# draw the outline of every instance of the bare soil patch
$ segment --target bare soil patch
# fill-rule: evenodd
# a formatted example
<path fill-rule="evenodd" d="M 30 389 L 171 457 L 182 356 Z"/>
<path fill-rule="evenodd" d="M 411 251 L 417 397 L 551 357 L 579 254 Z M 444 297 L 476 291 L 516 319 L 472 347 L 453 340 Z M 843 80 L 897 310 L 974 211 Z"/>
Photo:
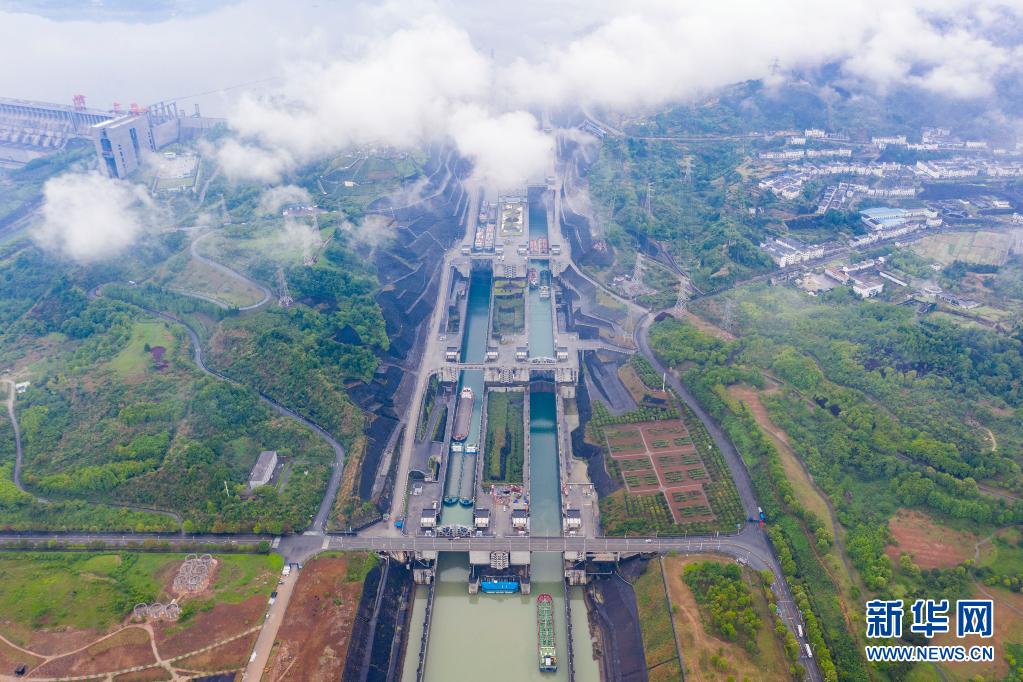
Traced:
<path fill-rule="evenodd" d="M 777 449 L 787 478 L 793 486 L 801 502 L 820 519 L 828 524 L 833 536 L 837 537 L 839 530 L 834 522 L 824 494 L 819 491 L 792 448 L 787 434 L 773 423 L 767 410 L 760 398 L 761 394 L 775 393 L 779 389 L 772 387 L 762 392 L 751 386 L 740 384 L 728 387 L 728 393 L 748 406 L 755 420 Z"/>
<path fill-rule="evenodd" d="M 274 646 L 275 652 L 262 679 L 272 682 L 283 680 L 303 681 L 308 680 L 339 679 L 344 667 L 362 588 L 362 582 L 347 583 L 348 562 L 346 557 L 320 557 L 305 565 L 286 611 Z"/>
<path fill-rule="evenodd" d="M 174 662 L 174 667 L 192 671 L 206 671 L 211 672 L 236 669 L 241 669 L 245 666 L 252 651 L 259 633 L 254 632 L 249 635 L 241 637 L 209 650 Z"/>
<path fill-rule="evenodd" d="M 144 670 L 126 673 L 114 677 L 114 682 L 161 682 L 172 679 L 170 674 L 164 667 L 152 667 Z"/>
<path fill-rule="evenodd" d="M 58 655 L 63 652 L 80 648 L 101 637 L 105 633 L 89 629 L 84 630 L 68 628 L 49 630 L 42 629 L 30 630 L 20 625 L 4 621 L 2 628 L 4 636 L 26 649 L 45 656 Z"/>
<path fill-rule="evenodd" d="M 971 636 L 961 639 L 955 637 L 954 626 L 951 633 L 938 634 L 929 642 L 934 645 L 995 646 L 994 662 L 965 662 L 941 665 L 945 679 L 951 680 L 1002 679 L 1008 675 L 1009 667 L 1005 659 L 1005 644 L 1023 642 L 1023 594 L 1015 593 L 1005 589 L 988 587 L 976 582 L 968 598 L 992 599 L 994 603 L 994 634 L 992 638 L 983 639 L 978 636 Z"/>
<path fill-rule="evenodd" d="M 682 314 L 681 319 L 691 324 L 701 331 L 724 341 L 731 341 L 735 339 L 735 336 L 726 330 L 717 326 L 687 310 Z"/>
<path fill-rule="evenodd" d="M 635 370 L 630 364 L 627 363 L 618 368 L 618 375 L 624 385 L 634 400 L 638 403 L 642 401 L 648 390 L 639 377 Z"/>
<path fill-rule="evenodd" d="M 24 653 L 5 643 L 0 640 L 0 671 L 9 672 L 19 665 L 25 664 L 30 671 L 41 663 L 44 659 Z"/>
<path fill-rule="evenodd" d="M 978 537 L 974 534 L 949 528 L 937 523 L 927 515 L 913 510 L 899 509 L 889 522 L 889 527 L 895 541 L 886 547 L 886 554 L 896 563 L 902 553 L 908 553 L 919 567 L 923 569 L 953 567 L 973 557 L 973 549 Z"/>
<path fill-rule="evenodd" d="M 162 657 L 171 658 L 202 648 L 216 641 L 223 640 L 240 633 L 259 623 L 265 612 L 267 602 L 265 596 L 257 595 L 237 604 L 219 603 L 208 611 L 201 611 L 195 615 L 185 624 L 167 623 L 158 623 L 153 625 L 157 646 Z"/>
<path fill-rule="evenodd" d="M 52 660 L 33 671 L 32 677 L 79 676 L 123 669 L 157 662 L 153 655 L 148 631 L 137 627 L 128 627 L 109 637 L 95 643 L 82 651 Z"/>

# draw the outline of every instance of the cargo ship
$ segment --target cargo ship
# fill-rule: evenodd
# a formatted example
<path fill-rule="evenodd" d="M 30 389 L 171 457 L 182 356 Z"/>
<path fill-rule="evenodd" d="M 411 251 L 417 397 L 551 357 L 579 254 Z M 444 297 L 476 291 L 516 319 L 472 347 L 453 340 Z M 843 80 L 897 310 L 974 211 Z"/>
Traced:
<path fill-rule="evenodd" d="M 540 672 L 557 672 L 557 658 L 555 644 L 554 619 L 553 612 L 553 600 L 550 594 L 545 593 L 538 596 L 537 601 L 537 621 L 539 668 Z"/>
<path fill-rule="evenodd" d="M 468 437 L 471 422 L 474 400 L 474 394 L 471 388 L 465 387 L 461 391 L 457 405 L 452 439 L 459 442 L 464 441 Z"/>
<path fill-rule="evenodd" d="M 527 277 L 528 283 L 530 287 L 536 287 L 539 283 L 539 274 L 536 268 L 529 268 L 527 273 Z"/>
<path fill-rule="evenodd" d="M 542 299 L 550 299 L 550 287 L 546 285 L 541 285 L 539 288 L 539 297 Z"/>

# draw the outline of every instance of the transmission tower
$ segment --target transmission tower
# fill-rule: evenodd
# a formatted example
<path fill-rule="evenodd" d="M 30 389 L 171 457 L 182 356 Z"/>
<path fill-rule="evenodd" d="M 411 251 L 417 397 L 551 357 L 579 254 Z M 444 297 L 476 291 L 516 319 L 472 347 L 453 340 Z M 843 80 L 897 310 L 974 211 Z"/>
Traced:
<path fill-rule="evenodd" d="M 294 302 L 289 290 L 284 272 L 282 267 L 278 267 L 276 275 L 277 279 L 279 297 L 278 301 L 280 306 L 286 308 L 290 307 Z"/>

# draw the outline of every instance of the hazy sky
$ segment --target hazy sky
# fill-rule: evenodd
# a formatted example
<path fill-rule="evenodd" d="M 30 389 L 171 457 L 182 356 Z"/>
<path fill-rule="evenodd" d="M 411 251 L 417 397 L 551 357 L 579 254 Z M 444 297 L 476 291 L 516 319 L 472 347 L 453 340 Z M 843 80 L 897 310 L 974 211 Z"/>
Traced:
<path fill-rule="evenodd" d="M 781 75 L 832 64 L 845 88 L 881 91 L 910 86 L 956 99 L 981 99 L 993 93 L 1002 77 L 1018 74 L 1023 64 L 1023 0 L 716 0 L 548 1 L 390 0 L 385 2 L 244 0 L 197 12 L 194 0 L 177 15 L 167 7 L 173 0 L 138 0 L 160 6 L 148 21 L 121 21 L 108 19 L 110 5 L 127 0 L 107 0 L 102 20 L 58 19 L 26 13 L 0 13 L 0 95 L 63 102 L 82 92 L 91 106 L 107 109 L 113 101 L 144 104 L 201 93 L 204 113 L 226 116 L 234 135 L 203 151 L 218 160 L 227 177 L 275 184 L 301 164 L 364 143 L 411 148 L 434 142 L 450 143 L 475 167 L 475 180 L 501 190 L 544 175 L 552 156 L 551 137 L 543 134 L 534 113 L 545 107 L 581 106 L 600 111 L 634 112 L 692 99 L 737 81 L 771 78 L 771 66 L 778 63 Z M 75 187 L 62 186 L 54 197 L 75 208 Z M 82 180 L 78 194 L 96 199 L 102 186 Z M 124 193 L 117 201 L 127 205 L 137 197 Z"/>
<path fill-rule="evenodd" d="M 368 46 L 431 15 L 467 34 L 475 50 L 488 59 L 492 50 L 499 65 L 525 59 L 515 74 L 525 82 L 509 81 L 542 100 L 586 99 L 617 106 L 661 100 L 734 80 L 765 75 L 775 57 L 783 66 L 810 65 L 826 60 L 842 61 L 847 75 L 881 85 L 911 82 L 970 96 L 983 94 L 991 76 L 1018 60 L 1023 2 L 992 0 L 868 0 L 825 3 L 807 0 L 734 0 L 609 2 L 605 0 L 459 2 L 455 0 L 363 2 L 245 0 L 195 14 L 195 2 L 187 2 L 180 16 L 167 19 L 166 0 L 151 23 L 54 20 L 30 14 L 0 13 L 0 63 L 18 67 L 0 69 L 0 95 L 66 102 L 76 93 L 86 94 L 90 105 L 107 109 L 113 101 L 149 103 L 283 76 L 291 65 L 303 62 L 326 64 L 359 56 Z M 226 113 L 235 91 L 202 98 L 210 113 Z M 501 90 L 487 95 L 502 108 L 512 108 Z"/>
<path fill-rule="evenodd" d="M 286 65 L 302 60 L 323 61 L 354 55 L 373 42 L 427 15 L 443 16 L 472 31 L 481 49 L 488 57 L 492 48 L 499 59 L 537 52 L 546 42 L 566 35 L 602 15 L 599 2 L 565 1 L 557 13 L 539 10 L 546 4 L 535 0 L 488 3 L 485 8 L 471 2 L 454 12 L 454 2 L 395 2 L 375 3 L 323 0 L 249 0 L 232 3 L 208 3 L 218 8 L 168 19 L 166 10 L 156 14 L 158 21 L 129 23 L 112 20 L 57 20 L 33 14 L 0 11 L 0 63 L 19 67 L 0 69 L 0 96 L 69 103 L 74 94 L 85 93 L 89 106 L 108 109 L 114 101 L 148 103 L 272 79 L 283 74 Z M 225 114 L 236 91 L 204 96 L 201 101 L 210 114 Z"/>

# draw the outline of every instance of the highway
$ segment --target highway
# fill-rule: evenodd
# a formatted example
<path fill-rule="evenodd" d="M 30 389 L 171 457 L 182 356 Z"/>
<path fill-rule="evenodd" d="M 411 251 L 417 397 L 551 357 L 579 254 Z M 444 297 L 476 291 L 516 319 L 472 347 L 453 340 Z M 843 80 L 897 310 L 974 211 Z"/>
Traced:
<path fill-rule="evenodd" d="M 290 536 L 296 538 L 304 537 L 320 551 L 351 551 L 360 550 L 384 552 L 416 551 L 420 552 L 525 551 L 533 552 L 648 553 L 684 552 L 699 553 L 717 552 L 748 560 L 756 568 L 769 568 L 769 551 L 763 534 L 753 523 L 739 533 L 726 535 L 629 537 L 489 536 L 453 538 L 406 535 L 346 535 L 338 534 Z M 186 535 L 91 533 L 9 533 L 0 533 L 0 547 L 17 548 L 26 542 L 43 543 L 54 541 L 75 546 L 139 547 L 155 549 L 157 543 L 166 543 L 171 547 L 201 545 L 232 545 L 242 549 L 254 549 L 260 542 L 274 540 L 269 536 L 245 534 L 229 535 Z M 285 543 L 283 538 L 279 549 L 286 549 L 295 543 Z"/>
<path fill-rule="evenodd" d="M 505 537 L 487 536 L 459 538 L 412 536 L 329 536 L 327 550 L 369 550 L 385 552 L 412 551 L 426 552 L 513 551 L 543 552 L 640 553 L 692 552 L 697 553 L 718 552 L 749 560 L 756 568 L 769 568 L 768 551 L 761 532 L 751 528 L 736 535 L 647 537 L 621 538 L 615 537 L 509 536 Z"/>

